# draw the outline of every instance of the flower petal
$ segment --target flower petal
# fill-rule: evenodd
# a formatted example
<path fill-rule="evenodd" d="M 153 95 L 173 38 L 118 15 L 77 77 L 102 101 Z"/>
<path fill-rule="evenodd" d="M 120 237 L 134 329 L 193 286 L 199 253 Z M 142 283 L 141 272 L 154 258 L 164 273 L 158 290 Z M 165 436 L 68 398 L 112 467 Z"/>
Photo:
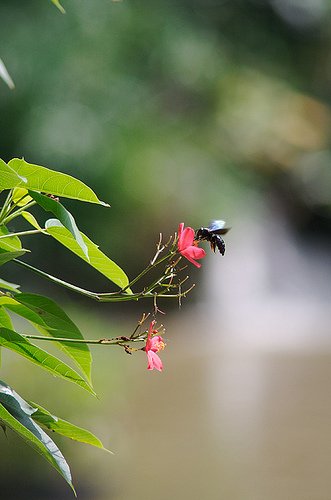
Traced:
<path fill-rule="evenodd" d="M 178 248 L 180 252 L 186 248 L 193 245 L 194 238 L 195 234 L 194 230 L 190 227 L 186 227 L 182 232 L 179 238 L 178 244 Z"/>
<path fill-rule="evenodd" d="M 148 362 L 148 364 L 147 369 L 150 370 L 157 369 L 158 371 L 162 371 L 163 367 L 163 364 L 159 356 L 154 352 L 150 350 L 150 351 L 147 352 Z"/>
<path fill-rule="evenodd" d="M 189 251 L 188 254 L 186 250 L 185 250 L 181 252 L 182 255 L 193 264 L 197 267 L 200 268 L 201 266 L 201 264 L 197 262 L 191 257 Z"/>
<path fill-rule="evenodd" d="M 206 253 L 203 249 L 196 246 L 190 246 L 180 252 L 184 257 L 197 267 L 199 268 L 202 266 L 194 259 L 200 259 L 205 257 Z"/>
<path fill-rule="evenodd" d="M 206 254 L 205 250 L 201 248 L 194 245 L 189 247 L 186 250 L 190 252 L 190 256 L 195 259 L 200 259 L 205 257 L 206 255 Z"/>

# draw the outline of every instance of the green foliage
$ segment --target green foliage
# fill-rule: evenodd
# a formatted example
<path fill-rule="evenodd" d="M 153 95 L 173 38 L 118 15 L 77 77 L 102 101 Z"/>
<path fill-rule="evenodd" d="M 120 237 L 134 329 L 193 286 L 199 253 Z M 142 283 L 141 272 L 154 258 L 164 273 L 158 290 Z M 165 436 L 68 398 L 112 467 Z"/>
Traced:
<path fill-rule="evenodd" d="M 87 236 L 81 233 L 84 242 L 88 250 L 89 262 L 86 257 L 80 246 L 72 235 L 66 228 L 62 226 L 60 222 L 55 219 L 51 219 L 47 221 L 45 226 L 47 233 L 71 251 L 87 262 L 93 267 L 122 289 L 129 285 L 129 279 L 123 270 L 100 250 L 97 245 L 90 240 Z M 130 293 L 130 289 L 126 289 L 127 293 Z"/>
<path fill-rule="evenodd" d="M 89 258 L 88 251 L 87 247 L 80 233 L 75 221 L 73 217 L 70 213 L 58 200 L 56 201 L 46 196 L 40 194 L 36 192 L 30 192 L 32 197 L 45 211 L 49 211 L 53 213 L 64 227 L 67 228 L 83 252 L 88 262 L 89 262 Z"/>
<path fill-rule="evenodd" d="M 7 164 L 1 159 L 0 160 L 0 190 L 13 188 L 19 186 L 25 186 L 27 183 L 27 179 L 18 175 L 14 169 Z"/>
<path fill-rule="evenodd" d="M 35 403 L 29 403 L 38 410 L 33 414 L 33 419 L 50 430 L 64 436 L 76 441 L 94 446 L 103 450 L 110 451 L 104 448 L 102 443 L 95 435 L 88 431 L 69 422 L 59 418 L 53 415 L 48 411 L 39 405 Z"/>
<path fill-rule="evenodd" d="M 25 250 L 9 251 L 3 250 L 1 247 L 0 249 L 0 266 L 22 255 L 27 251 Z"/>
<path fill-rule="evenodd" d="M 177 248 L 176 239 L 171 240 L 166 244 L 158 243 L 155 255 L 146 269 L 130 282 L 125 272 L 78 229 L 75 219 L 59 200 L 58 196 L 104 205 L 89 187 L 72 177 L 40 166 L 30 164 L 22 160 L 13 159 L 8 164 L 0 161 L 0 191 L 4 191 L 5 198 L 0 211 L 0 266 L 15 261 L 42 276 L 73 291 L 101 301 L 137 300 L 142 297 L 152 298 L 155 309 L 157 296 L 178 298 L 182 293 L 181 288 L 182 282 L 176 283 L 177 272 L 174 267 L 180 259 L 175 259 Z M 145 346 L 148 333 L 140 328 L 145 316 L 130 336 L 117 337 L 110 339 L 86 340 L 79 329 L 58 304 L 45 296 L 20 291 L 18 285 L 0 279 L 0 347 L 13 352 L 55 376 L 74 383 L 95 396 L 91 378 L 92 358 L 88 344 L 119 345 L 129 354 L 138 349 L 134 346 L 137 342 Z M 67 463 L 55 444 L 42 429 L 40 425 L 51 431 L 98 448 L 105 449 L 99 439 L 88 431 L 55 416 L 41 406 L 27 403 L 5 383 L 0 382 L 0 425 L 9 427 L 22 437 L 51 463 L 72 487 L 70 471 Z M 120 291 L 100 294 L 82 289 L 17 259 L 27 251 L 22 246 L 21 237 L 34 234 L 53 238 L 119 287 Z M 162 264 L 164 268 L 159 278 L 152 277 L 152 283 L 136 293 L 132 293 L 131 286 L 137 284 L 142 277 Z M 79 372 L 61 359 L 35 344 L 33 340 L 44 343 L 50 342 L 76 365 Z M 11 314 L 17 315 L 35 328 L 36 334 L 24 333 L 12 323 Z M 58 218 L 46 220 L 44 227 L 30 211 L 38 206 L 40 211 L 53 213 Z M 17 229 L 20 222 L 29 223 L 33 230 Z M 15 219 L 15 230 L 9 229 Z M 172 292 L 177 286 L 180 295 Z M 167 248 L 166 255 L 160 255 Z"/>
<path fill-rule="evenodd" d="M 46 335 L 60 339 L 83 340 L 83 336 L 78 328 L 70 319 L 62 309 L 52 300 L 44 296 L 32 294 L 20 293 L 15 296 L 15 299 L 11 298 L 3 298 L 4 306 L 27 320 L 40 331 Z M 91 369 L 92 359 L 90 351 L 87 345 L 82 342 L 78 343 L 61 341 L 59 342 L 53 342 L 70 357 L 82 371 L 90 384 L 91 382 Z"/>
<path fill-rule="evenodd" d="M 0 225 L 0 249 L 4 250 L 5 251 L 11 251 L 20 250 L 22 247 L 20 239 L 16 236 L 8 236 L 10 233 L 7 227 L 3 224 L 4 225 Z M 1 236 L 6 236 L 6 238 L 1 239 Z"/>
<path fill-rule="evenodd" d="M 54 442 L 41 428 L 33 419 L 33 414 L 38 410 L 30 405 L 22 398 L 10 387 L 0 380 L 0 417 L 2 424 L 10 428 L 24 439 L 27 443 L 38 451 L 64 478 L 74 491 L 70 469 L 62 454 Z"/>
<path fill-rule="evenodd" d="M 143 271 L 130 281 L 126 272 L 102 251 L 89 237 L 79 230 L 79 222 L 63 204 L 65 198 L 107 207 L 87 184 L 70 175 L 28 162 L 21 158 L 15 158 L 7 162 L 0 160 L 0 266 L 6 265 L 6 270 L 21 264 L 38 275 L 66 288 L 97 300 L 111 302 L 151 298 L 151 311 L 158 312 L 157 297 L 181 299 L 191 289 L 181 290 L 186 279 L 177 278 L 180 269 L 176 268 L 181 258 L 178 253 L 176 235 L 163 245 L 162 237 L 156 247 L 156 252 Z M 95 396 L 91 378 L 92 357 L 89 348 L 91 344 L 120 346 L 127 353 L 146 349 L 148 338 L 158 330 L 142 325 L 148 316 L 144 314 L 134 331 L 124 336 L 107 339 L 85 339 L 80 330 L 57 303 L 45 296 L 19 291 L 20 286 L 0 278 L 0 345 L 2 354 L 9 350 L 38 366 L 52 375 L 74 383 Z M 148 97 L 145 86 L 139 83 L 140 61 L 132 61 L 138 77 L 133 88 L 115 72 L 113 84 L 95 85 L 94 79 L 99 69 L 87 65 L 77 79 L 75 71 L 84 67 L 77 57 L 77 68 L 69 72 L 78 81 L 90 81 L 94 100 L 101 96 L 99 104 L 100 124 L 95 128 L 96 134 L 86 137 L 76 136 L 77 148 L 70 148 L 70 156 L 77 166 L 88 141 L 97 144 L 100 136 L 109 136 L 108 153 L 94 154 L 92 162 L 85 162 L 103 174 L 98 176 L 106 192 L 110 186 L 108 173 L 109 159 L 105 159 L 111 151 L 112 161 L 117 165 L 118 145 L 126 150 L 139 152 L 140 138 L 151 137 L 149 129 L 143 126 L 142 103 L 149 102 L 154 125 L 159 122 L 157 108 Z M 0 426 L 11 429 L 24 439 L 51 463 L 73 489 L 69 466 L 57 446 L 44 430 L 105 450 L 100 440 L 90 432 L 54 415 L 38 404 L 27 402 L 8 385 L 0 380 Z M 114 284 L 120 291 L 99 293 L 85 290 L 50 274 L 18 258 L 30 251 L 28 245 L 22 244 L 22 239 L 30 235 L 56 241 Z M 150 176 L 145 179 L 140 174 L 140 162 L 145 165 L 146 156 L 142 154 L 134 177 L 123 178 L 123 163 L 119 162 L 115 182 L 120 180 L 125 190 L 132 190 L 132 185 L 145 193 L 145 199 L 160 200 L 158 211 L 164 215 L 163 191 L 154 192 L 155 180 L 164 188 L 167 184 L 172 193 L 175 184 L 170 173 L 171 183 L 159 182 L 159 174 L 163 166 L 152 155 L 149 159 Z M 143 60 L 149 52 L 153 33 L 159 33 L 159 26 L 142 16 L 144 37 L 140 37 Z M 39 86 L 52 88 L 52 94 L 58 90 L 52 79 L 45 85 L 45 72 L 40 70 L 33 89 L 34 95 L 39 95 Z M 118 224 L 106 231 L 103 223 L 101 233 L 105 240 L 103 244 L 107 249 L 118 237 Z M 118 59 L 117 63 L 121 68 L 123 55 L 132 51 L 126 41 L 117 45 Z M 108 101 L 125 103 L 125 108 L 120 104 L 117 111 L 110 113 L 104 109 L 104 91 Z M 64 39 L 53 37 L 51 50 L 47 50 L 47 59 L 57 65 L 54 49 Z M 118 184 L 112 194 L 118 197 L 118 207 L 129 210 Z M 12 88 L 13 83 L 2 61 L 0 59 L 0 77 Z M 61 351 L 61 359 L 40 346 L 50 343 Z M 113 35 L 106 19 L 100 19 L 100 27 L 107 37 Z M 56 109 L 67 109 L 66 93 L 61 93 L 60 102 L 56 103 Z M 118 121 L 116 142 L 113 135 L 114 127 L 108 123 L 110 114 Z M 163 141 L 162 129 L 157 126 L 154 137 L 156 145 Z M 36 330 L 35 334 L 25 333 L 21 320 L 29 323 Z M 7 128 L 15 127 L 18 121 L 15 115 L 11 122 L 3 115 Z M 133 124 L 135 132 L 128 142 L 127 127 Z M 95 231 L 97 217 L 93 214 L 88 221 Z M 50 0 L 63 14 L 64 9 L 59 0 Z M 128 8 L 124 2 L 116 11 L 119 16 Z M 135 260 L 137 258 L 131 247 L 127 245 L 122 254 L 128 251 Z M 84 48 L 93 46 L 86 36 L 87 47 L 79 47 L 79 55 L 84 53 Z M 139 30 L 133 20 L 128 23 L 129 29 Z M 37 32 L 33 39 L 43 51 Z M 66 120 L 61 120 L 61 130 L 67 128 Z M 19 75 L 26 80 L 23 64 Z M 86 4 L 78 8 L 86 16 Z M 45 221 L 45 212 L 55 217 Z M 142 277 L 144 281 L 140 289 L 135 290 Z M 150 284 L 145 276 L 151 271 Z M 121 36 L 127 39 L 125 27 Z M 68 33 L 74 33 L 75 29 L 72 25 Z M 42 110 L 44 105 L 30 108 Z M 81 212 L 86 227 L 85 212 Z M 20 117 L 24 122 L 23 106 Z M 142 235 L 140 244 L 146 246 Z M 131 114 L 138 102 L 140 106 Z M 28 53 L 37 53 L 29 48 Z M 56 152 L 64 149 L 57 146 Z M 154 269 L 161 270 L 158 276 Z M 101 67 L 106 68 L 102 60 Z M 27 231 L 27 222 L 31 227 Z"/>
<path fill-rule="evenodd" d="M 7 164 L 0 160 L 0 190 L 8 192 L 0 213 L 0 265 L 4 265 L 27 252 L 22 246 L 20 237 L 30 233 L 51 234 L 44 230 L 30 211 L 31 206 L 37 205 L 44 211 L 53 213 L 57 218 L 56 224 L 70 235 L 68 247 L 95 268 L 102 271 L 112 281 L 122 288 L 128 285 L 128 280 L 124 272 L 113 262 L 100 252 L 94 244 L 78 230 L 74 217 L 70 213 L 55 197 L 60 196 L 107 206 L 99 200 L 91 189 L 73 177 L 16 159 Z M 0 346 L 14 352 L 55 376 L 74 383 L 95 395 L 91 382 L 91 368 L 92 358 L 88 345 L 79 329 L 55 301 L 41 295 L 22 293 L 18 290 L 19 286 L 0 279 Z M 10 427 L 46 458 L 73 488 L 69 467 L 63 456 L 55 444 L 40 426 L 62 435 L 103 449 L 103 445 L 92 433 L 56 417 L 40 406 L 28 404 L 6 384 L 0 382 L 0 413 L 1 425 Z M 14 329 L 9 313 L 14 313 L 28 321 L 41 335 L 31 335 L 31 337 L 50 341 L 75 363 L 82 373 L 81 375 L 62 360 L 31 342 L 28 335 L 21 334 Z M 7 225 L 19 216 L 33 226 L 33 231 L 19 231 L 11 232 Z M 46 228 L 51 227 L 53 222 L 47 221 Z M 93 249 L 91 260 L 88 252 Z M 60 243 L 68 245 L 59 238 Z"/>
<path fill-rule="evenodd" d="M 12 329 L 13 327 L 11 319 L 9 315 L 5 310 L 4 307 L 0 306 L 0 326 L 8 329 Z"/>
<path fill-rule="evenodd" d="M 93 203 L 109 206 L 109 205 L 99 200 L 93 191 L 82 182 L 67 174 L 56 172 L 50 169 L 40 166 L 28 163 L 23 159 L 12 159 L 7 166 L 10 170 L 16 172 L 16 177 L 13 175 L 5 180 L 0 180 L 0 188 L 5 189 L 17 187 L 23 187 L 30 190 L 78 200 Z M 0 173 L 2 169 L 3 161 L 0 166 Z"/>
<path fill-rule="evenodd" d="M 16 331 L 5 328 L 0 328 L 0 345 L 5 348 L 9 349 L 24 357 L 41 368 L 49 372 L 53 375 L 74 383 L 83 388 L 94 395 L 95 393 L 90 385 L 74 370 L 68 365 L 49 353 L 33 344 L 29 340 L 18 333 Z"/>
<path fill-rule="evenodd" d="M 12 283 L 9 282 L 3 279 L 0 279 L 0 289 L 8 290 L 9 291 L 14 292 L 18 292 L 20 285 L 19 285 Z"/>

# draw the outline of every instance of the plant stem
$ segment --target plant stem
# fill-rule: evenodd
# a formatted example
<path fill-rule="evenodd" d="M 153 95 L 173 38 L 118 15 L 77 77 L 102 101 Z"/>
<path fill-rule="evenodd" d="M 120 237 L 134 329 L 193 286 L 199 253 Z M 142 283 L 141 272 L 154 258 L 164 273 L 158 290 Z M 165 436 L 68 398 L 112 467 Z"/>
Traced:
<path fill-rule="evenodd" d="M 103 344 L 110 345 L 122 345 L 127 342 L 141 342 L 145 341 L 145 337 L 141 337 L 130 338 L 126 337 L 120 338 L 117 337 L 108 339 L 105 338 L 96 340 L 92 339 L 77 339 L 57 337 L 49 337 L 30 334 L 21 334 L 22 337 L 30 339 L 39 340 L 58 342 L 74 343 L 87 344 L 99 345 Z"/>
<path fill-rule="evenodd" d="M 32 201 L 19 209 L 12 214 L 7 217 L 5 217 L 3 223 L 6 224 L 12 220 L 20 215 L 21 215 L 22 212 L 35 205 L 37 203 L 34 201 Z"/>
<path fill-rule="evenodd" d="M 64 287 L 76 292 L 95 299 L 97 300 L 97 294 L 94 293 L 76 286 L 72 284 L 66 282 L 43 271 L 32 266 L 23 261 L 21 261 L 17 259 L 13 259 L 13 263 L 14 262 L 22 266 L 27 268 L 43 277 Z"/>
<path fill-rule="evenodd" d="M 118 292 L 114 292 L 98 293 L 87 290 L 67 282 L 49 274 L 23 261 L 17 259 L 13 259 L 12 262 L 14 262 L 57 284 L 77 293 L 101 302 L 118 302 L 136 300 L 136 301 L 143 298 L 155 298 L 155 296 L 162 296 L 162 298 L 179 298 L 186 295 L 190 290 L 175 294 L 166 294 L 165 292 L 154 294 L 149 289 L 130 294 L 125 293 L 126 287 Z M 149 270 L 162 262 L 177 252 L 172 251 L 153 265 L 149 265 L 141 274 L 130 283 L 130 285 L 142 277 Z M 163 277 L 157 281 L 163 281 Z"/>
<path fill-rule="evenodd" d="M 10 189 L 8 194 L 0 212 L 0 222 L 1 224 L 6 215 L 10 206 L 10 204 L 12 196 L 12 189 Z"/>
<path fill-rule="evenodd" d="M 153 263 L 151 263 L 135 278 L 124 288 L 121 290 L 122 292 L 129 288 L 137 282 L 152 269 L 156 267 L 161 263 L 169 259 L 171 256 L 176 254 L 176 252 L 172 250 L 171 250 L 163 257 L 157 261 Z"/>
<path fill-rule="evenodd" d="M 23 231 L 15 233 L 11 233 L 4 235 L 0 236 L 0 239 L 9 238 L 7 237 L 22 236 L 27 235 L 40 233 L 43 232 L 48 235 L 49 234 L 42 229 L 38 230 L 33 230 Z"/>

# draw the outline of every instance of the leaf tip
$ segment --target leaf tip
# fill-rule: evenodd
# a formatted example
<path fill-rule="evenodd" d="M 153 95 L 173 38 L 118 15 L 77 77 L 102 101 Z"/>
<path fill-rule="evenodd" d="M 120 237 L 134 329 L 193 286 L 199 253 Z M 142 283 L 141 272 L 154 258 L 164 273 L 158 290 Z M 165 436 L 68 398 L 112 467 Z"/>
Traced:
<path fill-rule="evenodd" d="M 66 12 L 62 5 L 60 4 L 59 0 L 51 0 L 52 2 L 58 9 L 62 14 L 65 14 Z"/>
<path fill-rule="evenodd" d="M 70 486 L 75 497 L 76 499 L 77 497 L 77 493 L 72 483 L 73 482 L 68 482 L 69 486 Z"/>

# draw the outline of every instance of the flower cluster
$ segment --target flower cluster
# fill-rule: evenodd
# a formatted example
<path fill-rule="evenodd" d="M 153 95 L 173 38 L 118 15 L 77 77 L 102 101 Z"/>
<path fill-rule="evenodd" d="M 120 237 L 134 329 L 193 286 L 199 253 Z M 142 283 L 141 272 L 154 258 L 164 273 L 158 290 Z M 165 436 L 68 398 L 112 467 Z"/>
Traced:
<path fill-rule="evenodd" d="M 193 228 L 189 227 L 184 228 L 184 223 L 180 223 L 178 230 L 178 240 L 177 244 L 178 252 L 190 262 L 197 267 L 201 267 L 201 264 L 195 260 L 204 258 L 206 254 L 204 250 L 198 247 L 198 243 L 195 239 L 195 232 Z M 163 350 L 166 344 L 164 342 L 162 336 L 158 335 L 158 331 L 155 327 L 156 320 L 153 320 L 149 326 L 145 347 L 142 349 L 147 353 L 148 362 L 147 369 L 151 370 L 155 369 L 159 371 L 163 371 L 163 363 L 157 353 L 161 350 Z"/>
<path fill-rule="evenodd" d="M 147 355 L 148 360 L 148 364 L 147 369 L 150 370 L 156 369 L 161 372 L 163 368 L 163 364 L 157 353 L 161 350 L 163 350 L 166 344 L 164 342 L 162 337 L 158 335 L 158 330 L 154 328 L 156 322 L 154 319 L 150 324 L 145 348 L 144 349 Z"/>

